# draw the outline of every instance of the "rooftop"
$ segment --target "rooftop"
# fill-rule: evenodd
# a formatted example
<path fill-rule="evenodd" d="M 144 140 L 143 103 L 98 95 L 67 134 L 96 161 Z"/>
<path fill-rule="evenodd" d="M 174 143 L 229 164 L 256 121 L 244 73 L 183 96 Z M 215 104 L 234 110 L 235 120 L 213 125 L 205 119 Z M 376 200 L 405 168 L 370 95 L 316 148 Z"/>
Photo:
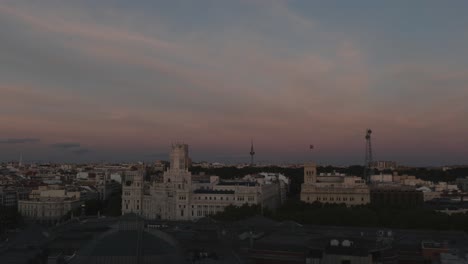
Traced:
<path fill-rule="evenodd" d="M 194 193 L 199 194 L 234 194 L 235 192 L 236 191 L 228 190 L 218 190 L 202 189 L 198 189 L 194 191 Z"/>
<path fill-rule="evenodd" d="M 217 185 L 226 186 L 256 186 L 257 184 L 256 182 L 244 181 L 222 181 Z"/>

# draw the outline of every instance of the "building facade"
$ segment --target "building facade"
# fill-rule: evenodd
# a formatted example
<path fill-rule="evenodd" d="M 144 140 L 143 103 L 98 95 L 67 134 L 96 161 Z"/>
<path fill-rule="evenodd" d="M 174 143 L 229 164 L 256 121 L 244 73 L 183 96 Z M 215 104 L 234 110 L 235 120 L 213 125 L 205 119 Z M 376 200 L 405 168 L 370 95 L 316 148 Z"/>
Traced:
<path fill-rule="evenodd" d="M 18 203 L 18 200 L 25 199 L 27 199 L 28 196 L 30 191 L 24 188 L 19 187 L 11 186 L 6 187 L 0 186 L 0 206 L 5 207 L 16 207 Z"/>
<path fill-rule="evenodd" d="M 393 170 L 397 169 L 397 163 L 394 161 L 375 161 L 371 163 L 371 167 L 380 170 Z"/>
<path fill-rule="evenodd" d="M 304 182 L 301 187 L 301 201 L 308 203 L 319 202 L 324 203 L 345 204 L 348 206 L 361 205 L 370 203 L 370 194 L 369 187 L 367 186 L 362 178 L 354 176 L 336 175 L 324 175 L 318 176 L 316 164 L 312 163 L 308 163 L 304 165 Z"/>
<path fill-rule="evenodd" d="M 263 207 L 274 209 L 281 204 L 281 187 L 279 181 L 271 181 L 264 183 L 258 181 L 245 179 L 226 181 L 220 180 L 218 176 L 192 176 L 189 170 L 191 161 L 188 154 L 188 144 L 174 144 L 171 151 L 169 168 L 165 171 L 161 180 L 157 181 L 145 181 L 145 172 L 143 167 L 126 173 L 122 188 L 122 214 L 135 213 L 147 219 L 180 220 L 194 220 L 221 212 L 229 205 L 240 206 L 244 204 L 259 204 Z"/>
<path fill-rule="evenodd" d="M 372 188 L 370 193 L 371 197 L 371 204 L 378 206 L 386 206 L 409 207 L 421 207 L 424 202 L 424 197 L 423 192 L 407 186 L 376 186 Z"/>
<path fill-rule="evenodd" d="M 77 208 L 82 204 L 79 199 L 66 198 L 60 197 L 49 197 L 47 198 L 39 198 L 28 200 L 20 200 L 18 203 L 18 210 L 21 215 L 27 219 L 33 220 L 46 223 L 54 223 L 59 221 L 64 216 L 69 212 Z"/>
<path fill-rule="evenodd" d="M 464 177 L 466 178 L 458 178 L 456 179 L 456 183 L 459 189 L 463 191 L 464 192 L 468 192 L 468 177 Z"/>
<path fill-rule="evenodd" d="M 29 199 L 19 200 L 18 203 L 18 210 L 21 215 L 27 219 L 45 223 L 54 223 L 58 221 L 69 212 L 79 207 L 83 204 L 83 200 L 81 198 L 81 194 L 79 191 L 75 192 L 66 191 L 65 189 L 48 188 L 47 186 L 40 186 L 37 190 L 33 190 L 29 195 Z"/>

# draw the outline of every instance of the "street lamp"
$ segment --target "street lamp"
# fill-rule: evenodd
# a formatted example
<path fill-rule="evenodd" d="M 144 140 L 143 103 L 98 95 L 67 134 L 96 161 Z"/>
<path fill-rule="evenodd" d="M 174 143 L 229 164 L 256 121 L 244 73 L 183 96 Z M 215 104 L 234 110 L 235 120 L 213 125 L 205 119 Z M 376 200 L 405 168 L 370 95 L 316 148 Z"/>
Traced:
<path fill-rule="evenodd" d="M 85 209 L 86 205 L 84 204 L 82 204 L 81 207 L 81 214 L 83 218 L 85 215 Z"/>

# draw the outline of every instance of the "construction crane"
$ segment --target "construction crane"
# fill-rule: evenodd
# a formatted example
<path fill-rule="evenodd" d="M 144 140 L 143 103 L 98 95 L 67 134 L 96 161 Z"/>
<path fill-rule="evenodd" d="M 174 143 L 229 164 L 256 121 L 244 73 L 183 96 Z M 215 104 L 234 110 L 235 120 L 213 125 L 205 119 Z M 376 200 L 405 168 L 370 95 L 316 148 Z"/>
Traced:
<path fill-rule="evenodd" d="M 372 131 L 371 129 L 367 129 L 365 138 L 366 140 L 365 158 L 364 169 L 364 178 L 367 183 L 370 183 L 370 179 L 372 171 L 372 165 L 373 161 L 372 150 L 371 137 Z"/>

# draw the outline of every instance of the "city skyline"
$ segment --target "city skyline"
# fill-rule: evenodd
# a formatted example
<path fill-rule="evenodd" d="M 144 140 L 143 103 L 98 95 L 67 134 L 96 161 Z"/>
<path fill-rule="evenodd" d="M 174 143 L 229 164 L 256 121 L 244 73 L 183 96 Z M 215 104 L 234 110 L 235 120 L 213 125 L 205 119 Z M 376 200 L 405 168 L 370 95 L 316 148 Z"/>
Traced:
<path fill-rule="evenodd" d="M 0 161 L 17 160 L 22 153 L 24 160 L 65 161 L 128 161 L 166 159 L 171 142 L 182 141 L 190 145 L 191 156 L 197 161 L 248 162 L 251 138 L 255 147 L 255 159 L 276 162 L 301 162 L 312 159 L 328 164 L 360 164 L 364 163 L 365 129 L 373 128 L 374 160 L 393 160 L 406 165 L 436 165 L 467 164 L 468 150 L 468 104 L 468 49 L 468 19 L 464 14 L 468 4 L 462 0 L 445 3 L 434 1 L 395 1 L 383 3 L 356 1 L 351 4 L 323 3 L 304 1 L 175 1 L 130 3 L 126 1 L 76 1 L 72 2 L 52 1 L 1 1 L 0 6 L 0 60 Z"/>

